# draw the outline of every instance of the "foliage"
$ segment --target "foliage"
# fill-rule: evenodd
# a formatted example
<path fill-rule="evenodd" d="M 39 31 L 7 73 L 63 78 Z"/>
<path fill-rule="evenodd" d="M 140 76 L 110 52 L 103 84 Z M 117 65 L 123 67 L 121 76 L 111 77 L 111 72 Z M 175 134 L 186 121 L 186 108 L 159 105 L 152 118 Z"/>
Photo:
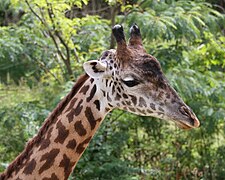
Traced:
<path fill-rule="evenodd" d="M 225 73 L 225 38 L 224 33 L 225 15 L 217 11 L 217 7 L 209 1 L 189 1 L 179 0 L 157 1 L 153 0 L 119 1 L 111 1 L 63 0 L 59 3 L 53 0 L 25 1 L 14 0 L 0 1 L 5 7 L 0 9 L 0 14 L 10 12 L 16 17 L 16 22 L 0 17 L 0 98 L 2 103 L 0 107 L 0 168 L 1 172 L 8 164 L 23 148 L 25 142 L 35 134 L 47 115 L 70 89 L 73 83 L 70 79 L 74 79 L 82 73 L 82 63 L 89 59 L 97 59 L 101 53 L 111 45 L 110 26 L 115 23 L 122 23 L 126 29 L 135 22 L 140 26 L 144 44 L 147 51 L 159 60 L 166 75 L 170 82 L 183 98 L 194 110 L 201 122 L 201 128 L 191 131 L 184 131 L 177 128 L 173 125 L 150 117 L 140 117 L 117 110 L 108 115 L 78 164 L 70 179 L 109 179 L 223 179 L 225 172 L 224 142 L 225 130 Z M 111 15 L 109 9 L 115 9 L 115 19 Z M 20 16 L 21 8 L 25 13 Z"/>

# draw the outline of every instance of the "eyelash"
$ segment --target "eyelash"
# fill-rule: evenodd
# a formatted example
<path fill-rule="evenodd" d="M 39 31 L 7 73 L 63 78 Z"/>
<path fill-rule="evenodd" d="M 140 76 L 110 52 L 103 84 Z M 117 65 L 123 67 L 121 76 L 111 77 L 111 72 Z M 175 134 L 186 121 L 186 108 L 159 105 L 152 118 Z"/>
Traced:
<path fill-rule="evenodd" d="M 123 81 L 124 84 L 129 87 L 133 87 L 139 84 L 140 83 L 136 80 L 131 80 L 127 81 Z"/>

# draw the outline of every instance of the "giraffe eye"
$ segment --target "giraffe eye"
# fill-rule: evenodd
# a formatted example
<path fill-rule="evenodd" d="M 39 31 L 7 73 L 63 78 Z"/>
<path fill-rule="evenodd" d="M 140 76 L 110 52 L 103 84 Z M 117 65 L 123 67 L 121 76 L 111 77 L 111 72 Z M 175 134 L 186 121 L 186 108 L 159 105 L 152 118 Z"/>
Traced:
<path fill-rule="evenodd" d="M 140 83 L 136 80 L 135 79 L 131 80 L 122 80 L 125 85 L 129 87 L 133 87 L 139 84 Z"/>

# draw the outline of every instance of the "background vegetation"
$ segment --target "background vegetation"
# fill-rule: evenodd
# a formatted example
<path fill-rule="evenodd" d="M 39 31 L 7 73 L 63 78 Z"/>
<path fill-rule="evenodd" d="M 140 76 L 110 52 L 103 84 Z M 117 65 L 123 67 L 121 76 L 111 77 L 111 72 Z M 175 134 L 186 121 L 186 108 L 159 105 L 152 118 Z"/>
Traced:
<path fill-rule="evenodd" d="M 187 104 L 191 106 L 201 121 L 201 128 L 189 131 L 180 130 L 173 125 L 154 118 L 137 116 L 121 111 L 114 111 L 107 117 L 78 164 L 70 179 L 121 179 L 133 180 L 140 179 L 224 179 L 225 175 L 225 60 L 225 20 L 224 9 L 225 5 L 223 0 L 102 0 L 0 0 L 0 128 L 0 171 L 3 171 L 23 148 L 26 141 L 35 134 L 48 114 L 69 91 L 78 75 L 83 74 L 82 65 L 84 61 L 98 58 L 104 49 L 114 48 L 115 44 L 111 34 L 111 27 L 117 23 L 123 24 L 127 33 L 128 27 L 135 22 L 140 26 L 146 49 L 160 61 L 164 71 L 173 86 L 179 93 Z"/>

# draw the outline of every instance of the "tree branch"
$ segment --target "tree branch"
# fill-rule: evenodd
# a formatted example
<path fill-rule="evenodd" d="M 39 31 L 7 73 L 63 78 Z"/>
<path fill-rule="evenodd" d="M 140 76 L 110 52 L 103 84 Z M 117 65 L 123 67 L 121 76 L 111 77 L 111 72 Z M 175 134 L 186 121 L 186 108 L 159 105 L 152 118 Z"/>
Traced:
<path fill-rule="evenodd" d="M 80 61 L 76 51 L 76 48 L 72 49 L 74 50 L 74 55 L 77 62 L 79 63 Z"/>
<path fill-rule="evenodd" d="M 53 27 L 54 33 L 58 38 L 59 39 L 61 44 L 65 47 L 66 51 L 66 58 L 63 58 L 65 64 L 67 68 L 69 75 L 72 75 L 73 73 L 71 68 L 70 55 L 70 50 L 68 46 L 62 37 L 59 32 L 56 28 L 54 18 L 53 20 L 52 15 L 54 15 L 53 9 L 51 4 L 46 0 L 46 2 L 48 9 L 47 7 L 49 17 L 52 23 Z"/>
<path fill-rule="evenodd" d="M 61 84 L 60 80 L 47 68 L 46 68 L 44 63 L 39 61 L 34 58 L 34 60 L 38 63 L 39 67 L 43 69 L 46 73 L 48 73 L 60 84 Z"/>
<path fill-rule="evenodd" d="M 25 2 L 28 6 L 32 13 L 40 20 L 42 24 L 45 24 L 44 20 L 36 13 L 30 5 L 28 1 L 26 0 L 25 1 Z"/>
<path fill-rule="evenodd" d="M 112 28 L 115 24 L 115 19 L 118 12 L 117 9 L 117 4 L 115 5 L 111 8 L 111 26 Z M 115 42 L 113 34 L 111 33 L 110 48 L 111 49 L 113 49 L 115 46 Z"/>
<path fill-rule="evenodd" d="M 59 84 L 61 84 L 60 80 L 47 68 L 46 69 L 46 64 L 45 66 L 44 62 L 39 61 L 35 58 L 32 59 L 38 64 L 40 68 L 44 70 L 45 72 L 50 74 Z M 28 58 L 29 59 L 28 55 L 27 54 L 23 54 Z"/>
<path fill-rule="evenodd" d="M 54 21 L 52 17 L 53 12 L 52 9 L 49 8 L 51 6 L 49 6 L 50 4 L 46 1 L 48 8 L 48 12 L 49 17 L 52 22 L 53 27 L 54 31 L 54 34 L 52 32 L 49 28 L 49 27 L 44 18 L 44 17 L 41 18 L 34 10 L 31 6 L 27 0 L 25 0 L 26 3 L 33 14 L 39 19 L 42 24 L 46 27 L 48 34 L 53 41 L 54 44 L 56 48 L 57 52 L 66 66 L 68 73 L 71 77 L 72 73 L 73 75 L 70 63 L 70 53 L 69 48 L 58 32 L 56 30 Z M 58 37 L 61 43 L 62 43 L 66 50 L 66 58 L 61 50 L 57 42 L 56 38 L 57 37 Z M 41 9 L 37 4 L 36 6 L 40 9 L 40 13 L 41 13 L 43 17 L 43 14 Z M 55 33 L 56 37 L 54 36 Z M 51 9 L 51 13 L 50 11 Z"/>

